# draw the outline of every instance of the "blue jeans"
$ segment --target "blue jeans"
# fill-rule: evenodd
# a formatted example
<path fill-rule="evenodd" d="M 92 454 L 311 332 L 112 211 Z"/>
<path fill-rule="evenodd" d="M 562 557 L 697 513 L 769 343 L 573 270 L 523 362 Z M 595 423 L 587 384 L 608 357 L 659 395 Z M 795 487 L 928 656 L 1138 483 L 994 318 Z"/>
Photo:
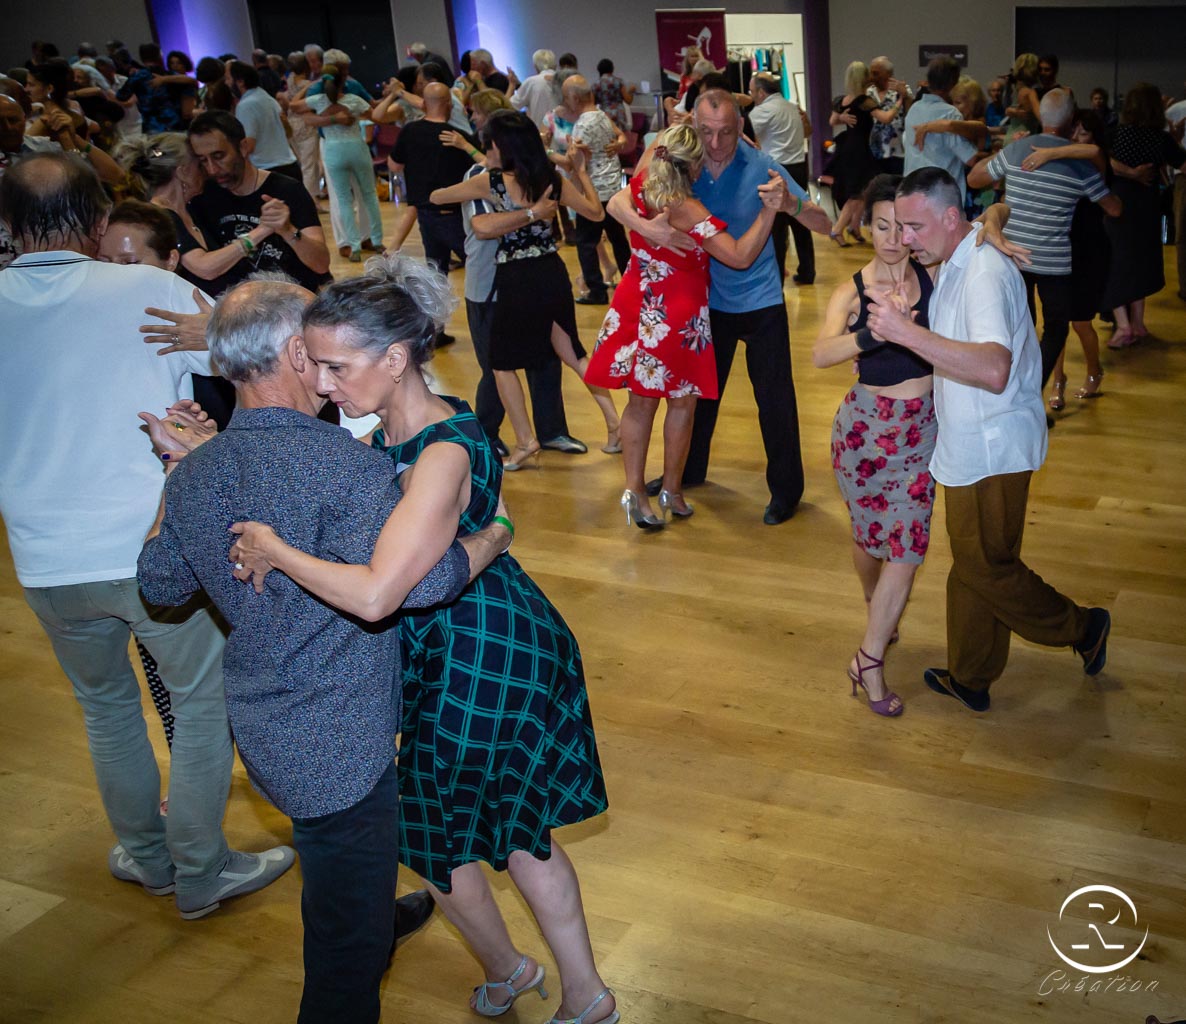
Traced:
<path fill-rule="evenodd" d="M 370 151 L 360 137 L 356 140 L 324 140 L 322 154 L 329 186 L 336 194 L 343 230 L 347 237 L 335 239 L 339 246 L 348 245 L 355 251 L 359 251 L 361 241 L 359 223 L 354 211 L 352 193 L 358 196 L 360 205 L 365 205 L 371 224 L 371 242 L 377 246 L 382 244 L 381 214 L 375 184 L 375 176 Z"/>
<path fill-rule="evenodd" d="M 25 597 L 46 632 L 83 711 L 92 760 L 105 810 L 118 840 L 133 859 L 153 873 L 166 873 L 172 864 L 179 893 L 207 888 L 226 864 L 228 852 L 221 826 L 229 790 L 233 753 L 225 705 L 222 670 L 224 636 L 204 595 L 179 608 L 160 608 L 144 603 L 135 578 L 44 588 L 25 588 Z M 129 659 L 129 640 L 133 632 L 155 659 L 170 696 L 176 724 L 170 762 L 169 815 L 164 820 L 159 813 L 160 777 L 141 708 L 141 690 Z"/>
<path fill-rule="evenodd" d="M 397 773 L 394 761 L 364 800 L 344 810 L 316 818 L 293 818 L 293 843 L 300 857 L 304 885 L 302 893 L 305 979 L 298 1024 L 372 1024 L 380 1019 L 380 983 L 389 963 L 395 930 L 395 893 L 398 862 L 398 825 L 399 803 Z"/>

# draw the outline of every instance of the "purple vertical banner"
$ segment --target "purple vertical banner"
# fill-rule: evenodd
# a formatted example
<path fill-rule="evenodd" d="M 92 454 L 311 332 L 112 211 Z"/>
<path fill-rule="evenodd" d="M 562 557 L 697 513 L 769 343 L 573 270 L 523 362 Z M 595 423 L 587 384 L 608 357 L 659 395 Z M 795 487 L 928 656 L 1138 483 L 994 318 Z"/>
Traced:
<path fill-rule="evenodd" d="M 149 0 L 149 13 L 156 37 L 163 56 L 173 49 L 189 53 L 189 39 L 181 0 Z"/>

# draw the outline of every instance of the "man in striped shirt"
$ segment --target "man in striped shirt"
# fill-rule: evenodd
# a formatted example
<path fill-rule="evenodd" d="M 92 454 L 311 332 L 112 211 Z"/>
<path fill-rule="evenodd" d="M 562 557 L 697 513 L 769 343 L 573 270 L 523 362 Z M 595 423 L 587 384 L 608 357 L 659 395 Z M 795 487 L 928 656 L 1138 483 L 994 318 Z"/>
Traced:
<path fill-rule="evenodd" d="M 1070 324 L 1072 267 L 1070 231 L 1075 208 L 1082 197 L 1097 203 L 1109 217 L 1120 215 L 1122 202 L 1109 191 L 1099 171 L 1089 159 L 1053 159 L 1034 170 L 1025 170 L 1022 162 L 1036 149 L 1067 146 L 1074 113 L 1074 98 L 1068 90 L 1053 89 L 1042 98 L 1040 108 L 1042 135 L 1018 139 L 972 169 L 967 178 L 969 188 L 980 189 L 1005 179 L 1005 201 L 1011 210 L 1005 236 L 1031 250 L 1031 266 L 1023 271 L 1030 311 L 1036 325 L 1035 291 L 1042 304 L 1043 324 L 1041 340 L 1043 388 L 1065 344 Z"/>

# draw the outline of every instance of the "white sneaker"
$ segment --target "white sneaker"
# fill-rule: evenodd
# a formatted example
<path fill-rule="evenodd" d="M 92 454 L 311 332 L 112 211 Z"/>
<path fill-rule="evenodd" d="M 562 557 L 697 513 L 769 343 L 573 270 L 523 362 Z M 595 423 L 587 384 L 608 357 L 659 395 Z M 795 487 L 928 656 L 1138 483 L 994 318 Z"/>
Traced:
<path fill-rule="evenodd" d="M 251 893 L 266 887 L 286 872 L 294 863 L 295 851 L 287 846 L 281 846 L 256 854 L 230 850 L 228 862 L 210 887 L 204 890 L 177 894 L 177 906 L 182 918 L 188 920 L 201 918 L 218 909 L 221 900 Z"/>

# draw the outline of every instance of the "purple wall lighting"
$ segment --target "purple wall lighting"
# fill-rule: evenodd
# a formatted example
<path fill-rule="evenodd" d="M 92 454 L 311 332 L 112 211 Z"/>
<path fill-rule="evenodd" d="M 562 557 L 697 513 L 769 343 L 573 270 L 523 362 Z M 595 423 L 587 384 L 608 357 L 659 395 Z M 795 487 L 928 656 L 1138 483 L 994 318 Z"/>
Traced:
<path fill-rule="evenodd" d="M 202 0 L 149 0 L 150 11 L 163 54 L 175 49 L 187 53 L 196 63 L 201 57 L 239 51 L 243 43 L 234 14 L 240 12 L 228 10 L 228 4 Z M 242 18 L 246 19 L 245 8 L 241 0 L 237 6 L 243 6 Z"/>

